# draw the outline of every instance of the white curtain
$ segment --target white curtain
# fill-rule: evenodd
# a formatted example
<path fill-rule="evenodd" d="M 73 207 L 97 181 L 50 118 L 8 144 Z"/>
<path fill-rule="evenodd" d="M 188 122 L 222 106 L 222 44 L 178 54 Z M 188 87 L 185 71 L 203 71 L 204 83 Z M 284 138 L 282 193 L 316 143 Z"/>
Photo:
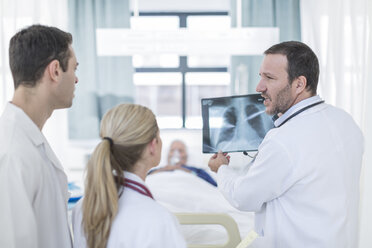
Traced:
<path fill-rule="evenodd" d="M 68 111 L 69 123 L 68 127 L 70 140 L 93 140 L 99 138 L 99 128 L 101 119 L 106 111 L 117 104 L 127 102 L 133 102 L 134 90 L 134 85 L 132 80 L 133 70 L 131 56 L 98 56 L 96 50 L 96 28 L 130 28 L 130 19 L 129 0 L 69 0 L 69 27 L 75 40 L 74 45 L 77 58 L 80 62 L 78 72 L 79 81 L 82 83 L 76 87 L 75 98 L 72 108 Z"/>
<path fill-rule="evenodd" d="M 369 0 L 301 0 L 301 6 L 302 40 L 310 46 L 319 57 L 321 70 L 320 74 L 319 93 L 327 102 L 343 109 L 350 113 L 361 128 L 365 137 L 365 149 L 364 162 L 362 170 L 361 185 L 360 230 L 359 248 L 372 247 L 372 214 L 370 210 L 372 206 L 372 133 L 371 129 L 372 123 L 372 89 L 371 85 L 372 79 L 372 48 L 371 29 L 372 5 Z"/>
<path fill-rule="evenodd" d="M 5 103 L 12 99 L 14 88 L 8 61 L 8 48 L 10 39 L 16 32 L 25 27 L 34 24 L 41 24 L 51 26 L 55 26 L 66 31 L 68 26 L 67 0 L 57 0 L 53 1 L 47 0 L 0 0 L 0 114 L 2 113 Z M 65 149 L 67 146 L 67 114 L 66 110 L 55 111 L 44 127 L 43 132 L 56 152 L 58 157 L 62 158 L 65 157 Z"/>

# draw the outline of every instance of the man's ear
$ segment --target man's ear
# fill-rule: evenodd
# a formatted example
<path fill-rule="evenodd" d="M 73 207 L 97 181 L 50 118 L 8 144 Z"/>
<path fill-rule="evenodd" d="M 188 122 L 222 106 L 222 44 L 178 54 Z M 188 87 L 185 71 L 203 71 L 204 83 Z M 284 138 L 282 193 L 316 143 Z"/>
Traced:
<path fill-rule="evenodd" d="M 55 59 L 56 60 L 51 61 L 48 65 L 46 69 L 47 72 L 49 76 L 53 81 L 57 81 L 58 78 L 60 74 L 60 65 L 59 61 Z"/>
<path fill-rule="evenodd" d="M 301 94 L 306 88 L 307 84 L 307 80 L 305 76 L 300 76 L 295 80 L 294 84 L 295 82 L 296 92 L 297 94 Z"/>

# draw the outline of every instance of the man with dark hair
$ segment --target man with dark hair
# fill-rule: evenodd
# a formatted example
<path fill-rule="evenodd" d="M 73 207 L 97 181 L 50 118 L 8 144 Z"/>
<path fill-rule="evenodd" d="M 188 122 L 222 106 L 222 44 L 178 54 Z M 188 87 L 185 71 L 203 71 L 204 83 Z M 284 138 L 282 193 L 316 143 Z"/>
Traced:
<path fill-rule="evenodd" d="M 42 248 L 59 247 L 64 248 L 72 247 L 71 238 L 67 216 L 67 204 L 69 196 L 67 189 L 67 177 L 61 165 L 41 131 L 45 123 L 55 109 L 67 108 L 71 106 L 74 95 L 75 85 L 78 81 L 75 72 L 78 64 L 72 46 L 72 35 L 56 28 L 39 25 L 34 25 L 20 31 L 11 38 L 9 49 L 9 60 L 15 88 L 13 99 L 6 106 L 0 120 L 0 233 L 0 247 L 23 247 Z"/>
<path fill-rule="evenodd" d="M 218 188 L 232 205 L 241 210 L 255 211 L 255 230 L 259 235 L 254 247 L 276 248 L 303 247 L 326 248 L 357 247 L 358 229 L 359 180 L 363 151 L 363 134 L 350 115 L 342 110 L 327 104 L 316 94 L 319 74 L 318 58 L 308 46 L 300 42 L 289 41 L 274 45 L 266 51 L 260 70 L 261 79 L 256 89 L 265 99 L 266 112 L 275 116 L 274 127 L 268 132 L 258 149 L 258 153 L 246 173 L 238 173 L 229 167 L 230 157 L 220 152 L 212 156 L 209 162 L 210 169 L 217 173 Z"/>

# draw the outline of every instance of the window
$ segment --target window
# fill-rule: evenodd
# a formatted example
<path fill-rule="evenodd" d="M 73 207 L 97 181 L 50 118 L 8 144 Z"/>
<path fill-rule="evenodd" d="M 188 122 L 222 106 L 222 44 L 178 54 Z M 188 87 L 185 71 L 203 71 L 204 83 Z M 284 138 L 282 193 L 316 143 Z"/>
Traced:
<path fill-rule="evenodd" d="M 181 56 L 174 54 L 166 54 L 154 55 L 151 54 L 147 55 L 133 55 L 132 60 L 135 71 L 133 78 L 136 92 L 135 97 L 136 103 L 149 107 L 154 112 L 157 117 L 160 128 L 202 128 L 200 99 L 207 97 L 226 96 L 230 91 L 230 75 L 227 69 L 230 63 L 230 56 L 217 56 L 213 55 L 209 56 L 197 56 L 193 55 L 185 56 Z M 186 13 L 182 12 L 154 13 L 145 12 L 147 13 L 140 13 L 138 17 L 131 17 L 131 28 L 145 30 L 173 30 L 181 28 L 196 29 L 206 29 L 210 30 L 230 28 L 230 18 L 227 12 L 199 12 Z"/>
<path fill-rule="evenodd" d="M 3 109 L 4 104 L 10 99 L 13 94 L 14 90 L 14 86 L 12 77 L 11 72 L 9 66 L 8 56 L 9 42 L 12 36 L 18 31 L 26 26 L 29 26 L 32 22 L 32 18 L 27 16 L 27 12 L 23 14 L 26 16 L 22 16 L 15 18 L 5 16 L 1 17 L 3 23 L 0 30 L 2 36 L 0 40 L 0 101 L 0 109 Z"/>

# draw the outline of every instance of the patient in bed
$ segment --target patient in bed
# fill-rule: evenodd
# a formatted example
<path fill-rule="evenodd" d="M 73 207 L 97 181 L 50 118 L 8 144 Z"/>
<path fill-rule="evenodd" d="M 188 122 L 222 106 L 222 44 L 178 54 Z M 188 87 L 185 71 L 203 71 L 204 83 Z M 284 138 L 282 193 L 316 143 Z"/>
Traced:
<path fill-rule="evenodd" d="M 174 140 L 171 144 L 169 149 L 168 156 L 168 165 L 163 167 L 151 170 L 149 173 L 150 174 L 166 171 L 171 172 L 171 171 L 180 170 L 193 174 L 201 178 L 212 185 L 216 187 L 217 185 L 216 181 L 203 169 L 192 166 L 187 165 L 187 161 L 188 155 L 186 146 L 184 142 L 180 140 Z"/>
<path fill-rule="evenodd" d="M 228 214 L 235 220 L 238 225 L 241 237 L 244 238 L 253 227 L 254 223 L 253 218 L 253 213 L 240 211 L 232 207 L 213 184 L 204 178 L 199 176 L 195 176 L 187 167 L 180 166 L 187 163 L 187 153 L 185 144 L 181 141 L 177 140 L 172 142 L 169 150 L 168 159 L 168 165 L 157 169 L 151 172 L 146 178 L 146 183 L 153 194 L 155 200 L 173 213 L 223 213 Z M 192 243 L 203 244 L 220 244 L 227 240 L 226 232 L 221 226 L 215 225 L 181 225 L 182 232 L 188 244 Z M 201 169 L 214 181 L 206 170 Z M 178 159 L 173 153 L 179 153 Z"/>

